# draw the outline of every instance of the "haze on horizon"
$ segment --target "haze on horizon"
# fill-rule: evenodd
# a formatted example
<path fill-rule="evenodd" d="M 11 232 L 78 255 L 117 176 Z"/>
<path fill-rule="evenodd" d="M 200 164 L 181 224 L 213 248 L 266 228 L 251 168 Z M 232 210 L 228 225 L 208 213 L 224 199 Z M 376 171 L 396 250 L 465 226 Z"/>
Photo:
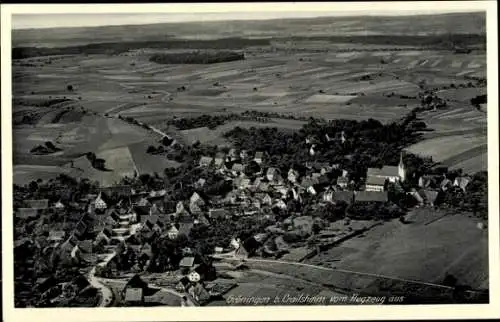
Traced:
<path fill-rule="evenodd" d="M 445 14 L 450 13 L 472 13 L 472 11 L 460 10 L 416 10 L 394 11 L 387 10 L 385 11 L 315 11 L 303 12 L 285 11 L 281 12 L 277 11 L 249 12 L 226 12 L 216 13 L 212 12 L 198 13 L 134 13 L 130 14 L 124 13 L 91 13 L 77 14 L 73 13 L 39 14 L 16 14 L 12 15 L 12 29 L 20 30 L 27 29 L 64 28 L 79 27 L 91 27 L 108 26 L 131 25 L 140 25 L 164 23 L 201 22 L 218 21 L 241 20 L 259 20 L 328 17 L 363 16 L 390 16 L 413 15 Z"/>

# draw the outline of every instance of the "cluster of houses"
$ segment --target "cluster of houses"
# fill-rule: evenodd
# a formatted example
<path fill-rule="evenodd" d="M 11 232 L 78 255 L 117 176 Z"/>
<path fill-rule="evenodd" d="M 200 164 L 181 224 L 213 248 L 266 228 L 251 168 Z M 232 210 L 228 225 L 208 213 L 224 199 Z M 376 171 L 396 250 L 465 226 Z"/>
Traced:
<path fill-rule="evenodd" d="M 132 271 L 140 272 L 145 270 L 155 258 L 150 241 L 156 236 L 176 240 L 181 234 L 189 237 L 193 226 L 218 224 L 229 218 L 248 216 L 270 216 L 269 210 L 276 208 L 286 211 L 291 203 L 302 203 L 304 198 L 313 198 L 318 205 L 341 202 L 349 204 L 364 203 L 385 203 L 389 201 L 387 187 L 389 182 L 402 189 L 401 184 L 408 176 L 402 153 L 398 165 L 368 169 L 363 190 L 355 190 L 356 183 L 349 179 L 349 173 L 336 164 L 320 163 L 306 163 L 307 172 L 303 174 L 292 168 L 285 173 L 274 167 L 266 166 L 268 154 L 258 151 L 251 158 L 247 151 L 231 149 L 227 154 L 218 151 L 214 157 L 202 156 L 198 165 L 224 175 L 225 179 L 231 182 L 233 189 L 228 194 L 205 199 L 200 191 L 207 181 L 201 177 L 194 185 L 195 191 L 188 200 L 178 202 L 174 212 L 165 211 L 164 206 L 167 195 L 166 190 L 137 192 L 129 186 L 124 185 L 102 188 L 97 195 L 89 195 L 83 200 L 88 207 L 72 232 L 50 229 L 48 239 L 52 252 L 47 251 L 48 256 L 56 254 L 63 261 L 77 265 L 94 266 L 102 271 L 110 271 L 112 275 L 119 275 L 119 257 L 133 251 Z M 261 254 L 273 255 L 290 252 L 291 248 L 281 235 L 285 230 L 306 231 L 306 236 L 311 234 L 313 218 L 293 212 L 284 222 L 267 228 L 265 233 L 254 236 L 253 240 L 261 246 Z M 205 302 L 209 293 L 204 286 L 207 281 L 206 266 L 191 249 L 187 248 L 182 251 L 183 258 L 180 262 L 180 279 L 176 289 L 186 294 L 194 302 Z M 405 193 L 414 197 L 420 206 L 428 205 L 433 206 L 439 194 L 455 187 L 464 191 L 471 179 L 467 177 L 456 177 L 453 182 L 445 177 L 425 175 L 418 179 L 418 186 Z M 25 200 L 23 207 L 17 208 L 16 215 L 25 218 L 36 218 L 41 210 L 51 208 L 55 211 L 65 212 L 68 206 L 59 201 L 53 204 L 46 200 Z M 158 295 L 152 299 L 145 287 L 135 286 L 139 281 L 135 278 L 123 291 L 123 297 L 128 305 L 151 303 L 157 303 L 162 296 Z M 245 259 L 256 249 L 248 250 L 247 244 L 234 237 L 229 245 L 217 245 L 213 251 L 216 256 Z M 108 205 L 106 196 L 114 195 L 122 199 L 118 204 Z M 247 168 L 252 161 L 259 166 Z M 303 254 L 296 254 L 289 258 L 303 257 Z M 314 155 L 314 144 L 309 152 Z M 254 173 L 249 173 L 248 169 L 253 169 Z M 164 294 L 164 298 L 172 298 Z"/>

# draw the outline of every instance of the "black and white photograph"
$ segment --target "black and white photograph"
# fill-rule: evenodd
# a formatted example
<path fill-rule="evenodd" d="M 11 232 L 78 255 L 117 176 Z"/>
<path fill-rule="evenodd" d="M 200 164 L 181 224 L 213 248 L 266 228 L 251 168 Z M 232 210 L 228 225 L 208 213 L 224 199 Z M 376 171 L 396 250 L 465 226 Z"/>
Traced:
<path fill-rule="evenodd" d="M 491 212 L 490 202 L 499 203 L 491 193 L 491 171 L 498 171 L 498 147 L 487 144 L 499 126 L 487 121 L 493 108 L 498 118 L 497 96 L 488 106 L 488 93 L 491 53 L 487 52 L 488 0 L 463 8 L 453 1 L 441 3 L 405 3 L 405 10 L 394 10 L 391 3 L 364 9 L 352 2 L 341 9 L 317 10 L 288 3 L 246 11 L 231 3 L 230 10 L 196 11 L 195 4 L 184 4 L 185 12 L 154 11 L 107 12 L 92 4 L 92 10 L 47 11 L 10 13 L 10 74 L 1 77 L 10 80 L 9 99 L 8 119 L 11 139 L 9 186 L 10 212 L 2 234 L 7 234 L 12 270 L 12 302 L 14 309 L 61 308 L 103 308 L 200 307 L 356 306 L 467 305 L 492 303 L 490 251 L 493 229 L 498 240 L 498 208 Z"/>

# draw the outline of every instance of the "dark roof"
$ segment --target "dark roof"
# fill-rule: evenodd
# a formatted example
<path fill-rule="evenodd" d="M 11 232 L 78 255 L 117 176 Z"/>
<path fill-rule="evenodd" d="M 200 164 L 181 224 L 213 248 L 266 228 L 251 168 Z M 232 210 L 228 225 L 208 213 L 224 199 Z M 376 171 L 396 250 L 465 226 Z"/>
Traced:
<path fill-rule="evenodd" d="M 375 176 L 369 175 L 366 180 L 366 185 L 373 185 L 384 186 L 385 184 L 386 178 L 382 177 Z"/>
<path fill-rule="evenodd" d="M 335 191 L 337 192 L 333 192 L 332 199 L 336 201 L 344 201 L 349 204 L 353 202 L 354 194 L 352 191 Z"/>
<path fill-rule="evenodd" d="M 368 168 L 367 172 L 367 176 L 371 176 L 370 175 L 374 176 L 389 177 L 398 176 L 399 174 L 399 170 L 398 166 L 382 166 L 384 167 L 380 169 L 378 168 Z"/>
<path fill-rule="evenodd" d="M 91 253 L 92 251 L 92 246 L 93 242 L 90 240 L 85 240 L 81 241 L 78 241 L 78 248 L 83 252 L 87 253 Z"/>
<path fill-rule="evenodd" d="M 386 191 L 357 191 L 355 194 L 355 201 L 358 202 L 387 202 L 388 200 L 388 195 Z"/>
<path fill-rule="evenodd" d="M 25 200 L 25 204 L 26 204 L 28 208 L 39 209 L 44 209 L 48 208 L 49 203 L 48 199 L 42 199 L 38 200 Z"/>

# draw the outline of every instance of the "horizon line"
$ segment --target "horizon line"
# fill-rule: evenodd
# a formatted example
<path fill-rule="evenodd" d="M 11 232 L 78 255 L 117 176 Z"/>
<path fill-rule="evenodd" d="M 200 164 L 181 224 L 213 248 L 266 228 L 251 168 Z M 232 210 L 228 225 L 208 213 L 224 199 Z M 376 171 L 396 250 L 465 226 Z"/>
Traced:
<path fill-rule="evenodd" d="M 236 12 L 208 12 L 165 13 L 81 13 L 48 13 L 12 14 L 12 24 L 11 29 L 17 31 L 60 29 L 95 28 L 106 27 L 133 26 L 140 26 L 166 24 L 207 23 L 246 21 L 266 21 L 289 20 L 299 20 L 325 18 L 343 18 L 366 17 L 388 17 L 411 16 L 428 16 L 439 15 L 462 14 L 469 14 L 484 13 L 479 8 L 478 10 L 444 11 L 436 12 L 408 10 L 395 12 L 375 12 L 371 11 L 363 12 L 343 12 L 323 14 L 314 11 L 306 12 L 282 12 L 276 11 L 270 13 L 277 14 L 285 14 L 284 16 L 265 17 L 263 18 L 258 16 L 252 17 L 247 16 L 251 13 L 242 11 Z M 26 16 L 38 17 L 57 16 L 77 16 L 81 17 L 94 16 L 111 16 L 123 18 L 127 18 L 143 16 L 158 17 L 164 18 L 187 15 L 192 16 L 203 15 L 203 19 L 188 18 L 184 20 L 164 21 L 153 21 L 149 22 L 139 21 L 136 22 L 128 21 L 109 23 L 82 24 L 78 25 L 68 23 L 64 23 L 60 25 L 52 25 L 14 26 L 15 17 Z M 245 14 L 243 17 L 214 17 L 206 19 L 209 15 L 222 15 L 220 14 L 231 15 Z M 271 12 L 252 12 L 252 14 L 268 14 Z M 290 15 L 286 14 L 299 14 L 298 16 Z M 301 17 L 300 14 L 306 14 Z"/>

